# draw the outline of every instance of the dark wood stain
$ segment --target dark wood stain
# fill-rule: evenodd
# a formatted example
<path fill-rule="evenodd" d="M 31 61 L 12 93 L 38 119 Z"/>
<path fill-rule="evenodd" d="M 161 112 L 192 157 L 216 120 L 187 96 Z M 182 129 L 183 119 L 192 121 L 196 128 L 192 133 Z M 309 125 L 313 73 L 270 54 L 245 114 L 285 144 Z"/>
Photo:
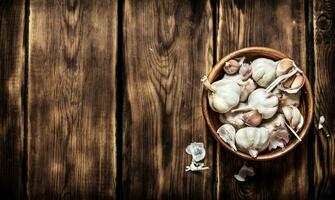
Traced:
<path fill-rule="evenodd" d="M 21 1 L 1 1 L 0 4 L 0 192 L 3 199 L 20 199 L 24 197 L 24 174 L 22 166 L 24 162 L 23 154 L 24 156 L 24 113 L 23 98 L 21 94 L 24 87 L 25 56 L 23 39 L 24 35 L 24 26 L 25 4 Z"/>
<path fill-rule="evenodd" d="M 29 100 L 28 161 L 28 198 L 33 199 L 56 199 L 60 198 L 71 199 L 115 198 L 116 176 L 116 151 L 115 128 L 116 84 L 115 77 L 116 64 L 117 8 L 116 2 L 102 1 L 95 3 L 88 1 L 32 1 L 30 5 L 29 68 Z"/>
<path fill-rule="evenodd" d="M 319 116 L 324 115 L 326 120 L 323 130 L 317 130 L 317 126 L 315 129 L 313 149 L 314 157 L 314 182 L 312 185 L 314 189 L 314 198 L 323 199 L 333 199 L 335 195 L 334 184 L 335 186 L 335 127 L 335 122 L 334 118 L 335 112 L 334 100 L 335 96 L 334 87 L 335 73 L 334 69 L 335 63 L 335 2 L 333 1 L 321 0 L 323 1 L 314 1 L 313 6 L 314 30 L 314 39 L 315 77 L 315 83 L 314 87 L 315 99 L 315 124 L 319 123 Z"/>
<path fill-rule="evenodd" d="M 164 1 L 159 3 L 155 1 L 125 1 L 124 16 L 124 36 L 125 86 L 123 124 L 123 179 L 122 186 L 125 199 L 139 198 L 150 199 L 185 198 L 208 199 L 212 198 L 212 186 L 212 140 L 206 132 L 206 128 L 201 110 L 201 87 L 200 78 L 212 66 L 211 41 L 211 10 L 209 1 L 190 2 L 186 1 Z M 185 153 L 185 149 L 189 143 L 194 141 L 205 142 L 208 153 L 205 162 L 211 169 L 202 173 L 186 173 L 185 168 L 191 161 L 191 157 Z"/>

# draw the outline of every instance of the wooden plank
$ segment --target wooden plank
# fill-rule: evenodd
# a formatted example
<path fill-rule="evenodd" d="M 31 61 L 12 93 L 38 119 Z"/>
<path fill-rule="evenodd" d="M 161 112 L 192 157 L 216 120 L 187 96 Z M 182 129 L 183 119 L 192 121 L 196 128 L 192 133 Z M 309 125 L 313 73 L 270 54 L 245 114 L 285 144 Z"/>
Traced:
<path fill-rule="evenodd" d="M 281 1 L 263 1 L 259 0 L 251 1 L 247 1 L 221 0 L 217 7 L 217 24 L 218 28 L 217 39 L 217 61 L 228 53 L 241 48 L 249 46 L 264 46 L 276 49 L 284 52 L 295 60 L 304 71 L 306 71 L 305 23 L 304 1 L 283 0 Z M 221 148 L 217 149 L 217 198 L 232 199 L 307 199 L 308 191 L 307 140 L 305 139 L 294 151 L 285 156 L 271 161 L 261 162 L 254 162 L 246 161 Z M 244 183 L 237 182 L 233 177 L 244 163 L 251 166 L 255 169 L 256 176 Z"/>
<path fill-rule="evenodd" d="M 24 1 L 1 1 L 0 4 L 0 192 L 3 199 L 22 199 L 24 196 L 24 176 L 23 171 L 24 159 L 24 155 L 23 151 L 24 147 L 24 96 L 25 92 L 24 87 L 25 55 L 23 37 L 24 39 L 24 24 L 25 6 Z"/>
<path fill-rule="evenodd" d="M 201 102 L 202 86 L 200 80 L 201 76 L 208 72 L 212 64 L 212 14 L 209 0 L 195 1 L 168 1 L 158 2 L 153 0 L 143 1 L 134 1 L 126 0 L 124 10 L 124 39 L 125 83 L 123 118 L 123 177 L 122 182 L 124 199 L 140 198 L 147 199 L 192 199 L 211 199 L 212 193 L 212 175 L 213 171 L 211 137 L 206 131 L 206 127 L 201 108 Z M 207 150 L 206 165 L 210 166 L 210 170 L 197 173 L 185 172 L 185 166 L 190 164 L 192 158 L 184 152 L 189 143 L 195 141 L 204 142 Z"/>
<path fill-rule="evenodd" d="M 320 1 L 313 1 L 314 47 L 314 53 L 315 65 L 314 69 L 315 73 L 315 82 L 314 86 L 315 98 L 315 117 L 317 124 L 321 115 L 324 115 L 326 120 L 323 130 L 317 130 L 314 136 L 314 146 L 313 150 L 314 156 L 314 181 L 312 185 L 314 189 L 314 199 L 334 199 L 335 193 L 335 134 L 335 122 L 334 118 L 335 112 L 334 100 L 335 96 L 334 87 L 335 69 L 334 71 L 335 61 L 335 2 L 322 0 Z M 325 136 L 329 133 L 329 137 Z"/>
<path fill-rule="evenodd" d="M 116 73 L 117 6 L 116 1 L 101 1 L 97 2 L 89 1 L 38 1 L 32 0 L 30 7 L 29 58 L 29 99 L 28 166 L 28 194 L 30 199 L 76 199 L 115 198 L 116 156 L 115 127 Z"/>

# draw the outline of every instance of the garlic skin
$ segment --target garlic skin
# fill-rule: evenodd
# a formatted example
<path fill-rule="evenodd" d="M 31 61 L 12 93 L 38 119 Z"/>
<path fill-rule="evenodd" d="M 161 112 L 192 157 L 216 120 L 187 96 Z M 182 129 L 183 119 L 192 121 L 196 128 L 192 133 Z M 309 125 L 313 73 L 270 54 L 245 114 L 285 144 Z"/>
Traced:
<path fill-rule="evenodd" d="M 300 101 L 301 93 L 299 90 L 299 92 L 291 94 L 290 93 L 282 92 L 280 96 L 277 95 L 279 99 L 279 101 L 280 107 L 288 106 L 292 106 L 299 107 L 300 105 Z"/>
<path fill-rule="evenodd" d="M 238 72 L 240 68 L 241 64 L 237 61 L 233 59 L 232 59 L 228 61 L 227 61 L 223 67 L 224 71 L 228 74 L 234 74 Z"/>
<path fill-rule="evenodd" d="M 224 114 L 220 114 L 219 118 L 222 123 L 227 123 L 232 125 L 236 128 L 239 129 L 245 127 L 245 122 L 243 120 L 243 113 L 241 112 L 231 112 L 231 111 Z M 240 103 L 237 108 L 243 108 L 247 106 L 245 103 Z"/>
<path fill-rule="evenodd" d="M 250 66 L 251 66 L 252 70 L 252 77 L 259 86 L 263 87 L 267 87 L 276 77 L 276 70 L 277 62 L 276 64 L 273 60 L 265 58 L 258 58 L 253 61 L 252 62 Z"/>
<path fill-rule="evenodd" d="M 186 150 L 185 148 L 186 153 L 189 153 L 187 154 L 192 155 L 192 161 L 196 162 L 200 161 L 204 159 L 206 155 L 206 150 L 205 152 L 204 144 L 202 143 L 194 142 L 187 146 Z"/>
<path fill-rule="evenodd" d="M 304 119 L 300 112 L 298 108 L 294 106 L 286 106 L 282 108 L 282 110 L 286 120 L 287 120 L 292 129 L 296 131 L 297 132 L 299 132 L 302 127 L 304 123 Z"/>
<path fill-rule="evenodd" d="M 244 182 L 247 176 L 250 176 L 251 177 L 255 175 L 254 169 L 251 167 L 247 167 L 246 165 L 242 165 L 244 166 L 239 170 L 238 174 L 236 174 L 235 173 L 234 178 L 237 180 L 241 182 Z"/>
<path fill-rule="evenodd" d="M 268 131 L 269 129 L 270 137 L 268 149 L 269 150 L 275 149 L 279 147 L 282 148 L 289 142 L 290 138 L 290 134 L 288 129 L 286 128 L 285 123 L 285 118 L 283 114 L 278 114 L 260 126 L 267 128 Z"/>
<path fill-rule="evenodd" d="M 253 110 L 248 112 L 242 115 L 242 119 L 247 126 L 255 127 L 256 126 L 260 125 L 262 121 L 262 116 L 257 110 Z"/>
<path fill-rule="evenodd" d="M 235 137 L 236 131 L 234 127 L 230 124 L 223 124 L 217 131 L 218 135 L 219 133 L 220 138 L 222 138 L 224 142 L 228 143 L 233 150 L 236 151 L 237 151 L 237 149 L 235 145 Z"/>
<path fill-rule="evenodd" d="M 239 129 L 236 134 L 235 139 L 236 144 L 239 150 L 250 154 L 253 158 L 257 157 L 258 153 L 261 152 L 266 149 L 269 143 L 269 132 L 266 128 L 262 127 L 244 127 L 246 128 Z"/>
<path fill-rule="evenodd" d="M 291 71 L 295 66 L 294 61 L 292 59 L 286 58 L 284 58 L 276 62 L 277 63 L 276 70 L 276 76 L 278 77 L 285 74 L 289 73 L 289 71 Z"/>
<path fill-rule="evenodd" d="M 238 104 L 240 99 L 241 91 L 240 87 L 235 81 L 227 79 L 222 79 L 211 84 L 209 82 L 206 76 L 204 76 L 201 80 L 205 86 L 209 89 L 208 94 L 208 98 L 210 107 L 216 112 L 221 113 L 226 113 L 229 111 Z"/>
<path fill-rule="evenodd" d="M 241 84 L 241 92 L 240 101 L 243 102 L 247 100 L 249 95 L 250 95 L 250 93 L 254 91 L 257 87 L 257 86 L 253 80 L 249 78 L 247 81 L 246 80 L 242 86 Z"/>
<path fill-rule="evenodd" d="M 281 83 L 278 87 L 281 90 L 290 94 L 293 94 L 298 92 L 303 87 L 305 83 L 305 79 L 303 75 L 299 73 L 297 73 Z"/>

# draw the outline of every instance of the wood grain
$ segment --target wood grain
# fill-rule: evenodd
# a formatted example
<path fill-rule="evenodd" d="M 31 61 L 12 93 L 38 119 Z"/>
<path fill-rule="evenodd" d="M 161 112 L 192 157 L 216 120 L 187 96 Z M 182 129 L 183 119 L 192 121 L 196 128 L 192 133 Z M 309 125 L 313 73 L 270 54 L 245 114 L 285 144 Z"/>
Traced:
<path fill-rule="evenodd" d="M 29 53 L 29 96 L 28 103 L 29 107 L 28 158 L 28 195 L 30 199 L 94 199 L 115 198 L 116 154 L 115 134 L 116 68 L 117 8 L 116 1 L 79 1 L 73 0 L 65 1 L 38 1 L 32 0 L 30 4 Z"/>
<path fill-rule="evenodd" d="M 23 103 L 24 96 L 22 96 L 24 88 L 25 54 L 23 41 L 24 35 L 24 24 L 25 6 L 24 1 L 1 1 L 0 4 L 0 193 L 2 199 L 22 199 L 24 196 L 24 176 L 23 171 L 24 129 L 24 107 Z"/>
<path fill-rule="evenodd" d="M 315 124 L 317 125 L 320 116 L 324 115 L 326 120 L 323 130 L 318 130 L 315 127 L 314 144 L 313 152 L 314 154 L 314 176 L 312 185 L 314 189 L 314 198 L 321 199 L 334 199 L 335 193 L 335 129 L 335 121 L 334 117 L 335 113 L 334 98 L 335 98 L 334 85 L 335 73 L 334 69 L 335 63 L 335 2 L 323 0 L 321 1 L 314 1 L 313 6 L 314 44 L 314 53 L 315 65 L 314 69 L 315 73 L 315 83 L 314 87 L 315 97 Z M 325 136 L 329 133 L 329 137 Z"/>
<path fill-rule="evenodd" d="M 217 25 L 218 29 L 217 36 L 217 61 L 227 54 L 243 47 L 252 46 L 264 46 L 276 49 L 285 53 L 293 58 L 304 71 L 306 71 L 305 27 L 304 1 L 283 0 L 281 1 L 263 1 L 259 0 L 251 1 L 240 1 L 230 0 L 228 1 L 220 0 L 217 6 Z M 307 141 L 306 140 L 294 150 L 283 157 L 271 161 L 257 162 L 246 161 L 221 148 L 217 148 L 217 198 L 232 199 L 306 199 L 308 195 Z M 243 183 L 237 182 L 233 177 L 244 163 L 255 168 L 256 176 Z"/>
<path fill-rule="evenodd" d="M 212 66 L 212 15 L 210 2 L 205 0 L 199 1 L 166 1 L 158 2 L 153 0 L 143 1 L 134 1 L 126 0 L 124 10 L 124 43 L 125 81 L 123 119 L 123 176 L 122 183 L 124 199 L 212 199 L 212 178 L 213 169 L 212 138 L 206 131 L 206 127 L 201 109 L 201 97 L 202 87 L 200 79 Z M 204 142 L 207 152 L 205 163 L 211 169 L 197 173 L 185 172 L 185 167 L 191 163 L 191 157 L 184 152 L 187 145 L 195 141 Z"/>

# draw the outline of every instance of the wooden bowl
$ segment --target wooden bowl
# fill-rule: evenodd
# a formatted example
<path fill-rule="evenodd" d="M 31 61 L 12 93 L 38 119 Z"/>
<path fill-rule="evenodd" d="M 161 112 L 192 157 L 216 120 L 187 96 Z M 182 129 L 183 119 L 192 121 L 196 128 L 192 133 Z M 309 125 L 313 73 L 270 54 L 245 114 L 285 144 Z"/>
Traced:
<path fill-rule="evenodd" d="M 239 151 L 233 151 L 230 146 L 223 141 L 219 136 L 216 131 L 222 124 L 219 119 L 219 114 L 213 111 L 210 107 L 208 101 L 207 94 L 208 90 L 204 87 L 202 98 L 202 108 L 205 119 L 208 126 L 214 138 L 225 148 L 235 154 L 243 158 L 250 160 L 255 160 L 260 161 L 273 159 L 282 156 L 297 146 L 300 141 L 292 134 L 290 141 L 284 148 L 279 148 L 270 151 L 266 150 L 260 153 L 256 158 L 252 158 L 249 154 Z M 237 51 L 233 52 L 226 56 L 218 62 L 210 72 L 208 76 L 208 79 L 210 83 L 218 80 L 222 78 L 224 74 L 223 66 L 225 62 L 231 59 L 240 57 L 245 56 L 246 58 L 245 62 L 249 62 L 259 57 L 264 57 L 269 58 L 275 61 L 284 58 L 288 56 L 281 52 L 273 49 L 262 47 L 250 47 L 248 48 L 244 48 Z M 312 121 L 313 113 L 313 100 L 312 89 L 309 81 L 304 73 L 305 80 L 306 79 L 304 87 L 302 88 L 301 99 L 301 103 L 299 109 L 302 114 L 304 118 L 304 123 L 303 127 L 299 133 L 300 138 L 303 139 L 307 133 Z"/>

